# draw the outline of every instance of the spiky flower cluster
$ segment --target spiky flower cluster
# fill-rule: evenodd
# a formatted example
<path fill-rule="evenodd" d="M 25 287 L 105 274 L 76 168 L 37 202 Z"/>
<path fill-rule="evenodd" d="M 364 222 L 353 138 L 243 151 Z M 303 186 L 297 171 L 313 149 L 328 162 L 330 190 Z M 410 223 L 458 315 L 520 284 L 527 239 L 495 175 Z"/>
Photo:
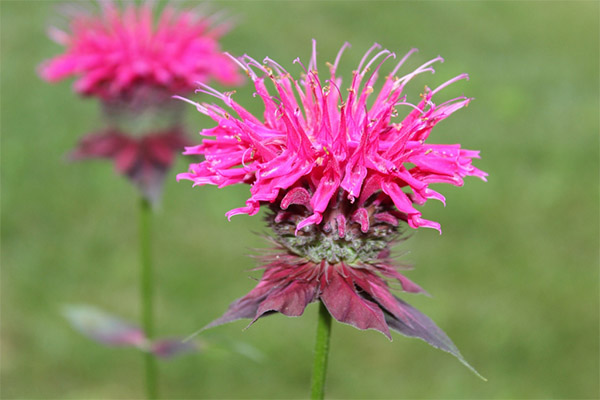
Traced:
<path fill-rule="evenodd" d="M 386 77 L 375 98 L 371 99 L 382 64 L 395 55 L 386 49 L 372 55 L 379 46 L 375 45 L 365 54 L 353 76 L 347 95 L 342 94 L 341 81 L 336 72 L 345 44 L 329 68 L 329 79 L 323 79 L 317 72 L 316 46 L 313 42 L 312 56 L 301 81 L 295 80 L 284 68 L 268 57 L 262 64 L 247 56 L 236 60 L 253 81 L 265 108 L 262 119 L 254 116 L 233 100 L 230 93 L 221 93 L 203 84 L 199 90 L 221 99 L 237 116 L 214 104 L 188 102 L 217 122 L 217 126 L 201 131 L 207 137 L 200 145 L 186 148 L 186 154 L 204 155 L 206 161 L 190 165 L 188 173 L 179 174 L 177 178 L 191 180 L 196 185 L 212 184 L 221 187 L 239 183 L 249 183 L 251 195 L 244 207 L 228 211 L 228 216 L 244 213 L 254 216 L 264 204 L 272 210 L 268 217 L 279 250 L 265 259 L 264 273 L 259 283 L 250 293 L 234 302 L 222 317 L 211 323 L 209 327 L 244 318 L 257 319 L 274 311 L 291 316 L 300 316 L 310 302 L 321 301 L 335 319 L 362 329 L 377 329 L 390 338 L 390 329 L 421 339 L 456 356 L 468 366 L 450 339 L 427 317 L 392 294 L 388 281 L 397 281 L 405 292 L 421 293 L 422 289 L 397 271 L 389 257 L 391 244 L 398 236 L 403 221 L 413 228 L 428 227 L 439 229 L 439 224 L 422 218 L 415 205 L 422 205 L 429 199 L 445 200 L 443 196 L 428 187 L 432 182 L 462 185 L 464 176 L 476 176 L 484 180 L 487 174 L 471 165 L 479 152 L 461 149 L 460 145 L 429 144 L 425 141 L 436 124 L 469 103 L 470 98 L 460 97 L 436 105 L 431 99 L 445 87 L 468 76 L 460 75 L 431 90 L 427 88 L 417 104 L 409 103 L 402 93 L 407 83 L 422 72 L 433 72 L 431 65 L 442 58 L 435 58 L 402 77 L 395 76 L 414 49 L 405 55 Z M 411 111 L 404 118 L 395 122 L 403 105 Z"/>
<path fill-rule="evenodd" d="M 179 174 L 179 179 L 190 179 L 197 185 L 212 184 L 221 187 L 238 183 L 251 183 L 251 195 L 244 207 L 228 211 L 228 216 L 244 213 L 254 216 L 262 205 L 276 202 L 281 193 L 300 186 L 307 191 L 312 214 L 298 223 L 297 230 L 312 224 L 320 224 L 331 201 L 341 192 L 350 203 L 363 203 L 376 192 L 381 191 L 391 199 L 404 220 L 413 228 L 424 226 L 439 229 L 439 223 L 423 219 L 413 204 L 422 205 L 429 199 L 445 200 L 441 194 L 429 188 L 429 184 L 441 182 L 461 186 L 465 176 L 476 176 L 485 180 L 485 173 L 471 165 L 471 159 L 478 157 L 478 151 L 464 150 L 458 145 L 429 144 L 425 141 L 436 124 L 469 103 L 469 98 L 459 97 L 437 105 L 432 101 L 433 96 L 452 83 L 467 78 L 466 74 L 459 75 L 433 90 L 427 88 L 418 104 L 410 104 L 402 94 L 407 83 L 422 72 L 433 72 L 432 64 L 443 59 L 437 57 L 400 78 L 395 75 L 414 49 L 405 55 L 386 78 L 381 89 L 369 107 L 367 100 L 372 93 L 381 67 L 385 61 L 396 56 L 387 49 L 369 57 L 378 46 L 374 46 L 366 53 L 355 72 L 346 98 L 342 95 L 340 78 L 335 76 L 344 45 L 330 68 L 330 79 L 319 79 L 315 48 L 302 82 L 297 81 L 275 61 L 267 58 L 264 65 L 247 56 L 237 61 L 252 79 L 265 106 L 264 122 L 253 116 L 232 99 L 231 94 L 220 93 L 205 85 L 199 90 L 217 97 L 238 114 L 236 118 L 219 106 L 208 104 L 195 104 L 199 111 L 211 117 L 218 123 L 216 127 L 202 131 L 203 135 L 216 137 L 204 140 L 200 146 L 187 148 L 186 154 L 202 154 L 207 160 L 191 165 L 188 173 Z M 412 109 L 402 121 L 393 122 L 402 105 Z M 272 95 L 267 88 L 267 80 L 273 84 L 277 95 Z"/>
<path fill-rule="evenodd" d="M 101 16 L 78 11 L 71 20 L 71 33 L 52 28 L 49 33 L 54 40 L 65 47 L 65 53 L 42 64 L 39 72 L 43 78 L 52 82 L 75 76 L 79 78 L 74 85 L 78 93 L 104 98 L 125 97 L 139 85 L 163 88 L 170 94 L 192 91 L 198 82 L 206 82 L 212 79 L 224 84 L 234 84 L 239 82 L 240 76 L 231 60 L 221 53 L 218 41 L 228 28 L 225 24 L 214 26 L 213 18 L 197 14 L 190 10 L 179 12 L 168 6 L 164 9 L 158 22 L 154 24 L 151 3 L 146 2 L 140 6 L 132 4 L 122 10 L 110 1 L 103 1 Z"/>
<path fill-rule="evenodd" d="M 104 158 L 113 159 L 117 172 L 127 176 L 148 200 L 155 203 L 159 200 L 166 173 L 171 166 L 175 155 L 188 143 L 183 130 L 183 104 L 172 99 L 172 95 L 187 93 L 193 90 L 198 82 L 206 82 L 213 79 L 224 84 L 239 83 L 241 76 L 235 63 L 220 51 L 218 40 L 229 29 L 226 23 L 215 24 L 216 17 L 203 15 L 190 9 L 177 11 L 167 4 L 155 24 L 151 0 L 140 4 L 124 3 L 122 7 L 109 0 L 99 2 L 102 8 L 100 15 L 80 7 L 71 8 L 70 33 L 52 27 L 49 33 L 54 40 L 65 47 L 64 53 L 42 64 L 39 70 L 43 79 L 53 82 L 69 77 L 77 77 L 74 88 L 79 94 L 98 97 L 101 101 L 106 127 L 99 131 L 83 137 L 69 158 L 73 160 Z"/>

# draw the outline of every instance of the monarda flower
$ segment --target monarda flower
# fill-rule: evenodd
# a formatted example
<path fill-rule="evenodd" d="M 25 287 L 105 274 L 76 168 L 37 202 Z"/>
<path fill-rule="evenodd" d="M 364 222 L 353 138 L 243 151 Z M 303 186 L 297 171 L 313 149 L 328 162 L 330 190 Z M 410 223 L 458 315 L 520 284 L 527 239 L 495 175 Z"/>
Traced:
<path fill-rule="evenodd" d="M 390 257 L 390 247 L 399 236 L 405 223 L 412 228 L 426 227 L 440 229 L 438 222 L 426 220 L 415 206 L 422 205 L 430 198 L 445 202 L 443 196 L 429 187 L 431 183 L 448 183 L 461 187 L 465 176 L 475 176 L 485 180 L 486 174 L 472 165 L 472 158 L 479 158 L 478 151 L 461 149 L 460 145 L 430 144 L 426 142 L 434 125 L 471 102 L 469 97 L 458 97 L 436 105 L 432 98 L 449 85 L 468 76 L 462 74 L 433 89 L 426 88 L 419 102 L 412 104 L 403 93 L 405 87 L 416 75 L 433 71 L 432 64 L 444 60 L 439 56 L 400 78 L 396 74 L 415 49 L 408 52 L 394 67 L 377 90 L 375 86 L 384 63 L 396 55 L 376 44 L 365 54 L 353 75 L 348 91 L 342 89 L 341 80 L 336 74 L 341 56 L 348 45 L 343 46 L 326 76 L 318 74 L 315 43 L 307 68 L 296 58 L 304 72 L 298 81 L 279 64 L 267 57 L 262 64 L 245 55 L 236 61 L 254 83 L 265 110 L 262 118 L 255 117 L 233 100 L 230 93 L 221 93 L 203 84 L 198 91 L 210 94 L 221 100 L 230 111 L 213 104 L 193 103 L 199 111 L 215 120 L 218 126 L 200 132 L 207 137 L 201 145 L 187 148 L 185 154 L 203 155 L 206 161 L 190 165 L 189 172 L 178 175 L 178 179 L 188 179 L 199 185 L 211 184 L 220 187 L 241 183 L 250 184 L 250 196 L 245 206 L 227 212 L 228 217 L 238 214 L 255 215 L 263 205 L 269 208 L 268 221 L 277 250 L 265 259 L 263 278 L 250 293 L 234 302 L 222 317 L 207 326 L 211 327 L 243 318 L 256 319 L 274 312 L 300 317 L 309 303 L 321 301 L 335 319 L 361 329 L 376 329 L 391 339 L 390 330 L 421 339 L 456 356 L 468 366 L 451 340 L 426 316 L 397 297 L 391 290 L 391 283 L 398 282 L 403 292 L 424 293 L 423 289 L 398 272 Z M 403 109 L 409 110 L 404 118 L 398 118 Z"/>
<path fill-rule="evenodd" d="M 239 83 L 241 77 L 234 62 L 221 52 L 218 41 L 229 28 L 226 23 L 216 24 L 214 17 L 201 15 L 191 10 L 177 11 L 168 5 L 163 9 L 158 21 L 154 21 L 151 2 L 120 7 L 109 1 L 102 1 L 100 15 L 81 8 L 72 8 L 69 33 L 52 27 L 49 32 L 50 37 L 65 48 L 64 53 L 43 63 L 39 69 L 40 76 L 51 83 L 70 77 L 77 77 L 74 88 L 79 95 L 96 97 L 101 100 L 107 127 L 89 137 L 84 137 L 72 155 L 73 159 L 108 157 L 113 159 L 117 170 L 129 176 L 147 198 L 154 201 L 160 191 L 165 173 L 171 165 L 173 157 L 186 143 L 182 130 L 182 106 L 173 101 L 171 95 L 188 93 L 194 90 L 197 83 L 212 80 L 228 85 Z"/>

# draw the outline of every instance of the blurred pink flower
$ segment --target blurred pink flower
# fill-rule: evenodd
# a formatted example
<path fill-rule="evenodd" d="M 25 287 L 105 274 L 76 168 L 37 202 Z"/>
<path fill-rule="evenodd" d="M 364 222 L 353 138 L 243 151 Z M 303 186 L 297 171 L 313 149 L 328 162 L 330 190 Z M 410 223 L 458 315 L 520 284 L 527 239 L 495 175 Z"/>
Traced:
<path fill-rule="evenodd" d="M 418 104 L 411 104 L 402 93 L 407 83 L 422 72 L 433 72 L 432 63 L 442 60 L 439 56 L 398 79 L 395 75 L 414 50 L 405 55 L 388 75 L 378 90 L 374 87 L 382 65 L 395 55 L 386 49 L 371 55 L 379 46 L 375 45 L 365 54 L 353 76 L 347 96 L 342 95 L 341 81 L 336 72 L 345 44 L 329 67 L 330 75 L 326 80 L 317 73 L 316 45 L 313 41 L 312 56 L 307 69 L 300 63 L 305 73 L 301 81 L 297 81 L 276 62 L 268 58 L 262 64 L 247 56 L 237 60 L 253 81 L 265 108 L 262 120 L 254 116 L 234 101 L 229 93 L 221 93 L 203 84 L 200 91 L 221 99 L 237 116 L 214 104 L 189 102 L 218 123 L 216 127 L 203 130 L 200 134 L 211 137 L 197 146 L 186 148 L 186 154 L 204 155 L 205 161 L 190 165 L 189 171 L 178 175 L 178 179 L 189 179 L 196 185 L 212 184 L 221 187 L 238 183 L 249 183 L 251 195 L 244 207 L 228 211 L 228 216 L 244 213 L 254 216 L 264 204 L 271 210 L 268 219 L 277 247 L 275 253 L 265 259 L 264 273 L 258 285 L 246 296 L 234 302 L 223 316 L 206 327 L 211 327 L 242 318 L 256 319 L 276 311 L 292 317 L 302 315 L 309 302 L 322 301 L 334 319 L 361 329 L 376 329 L 391 339 L 390 329 L 418 338 L 452 354 L 471 369 L 450 339 L 432 320 L 392 294 L 390 284 L 395 281 L 405 292 L 422 293 L 422 289 L 397 271 L 390 258 L 390 246 L 398 238 L 403 220 L 412 228 L 424 227 L 441 228 L 438 223 L 424 219 L 414 205 L 422 205 L 429 199 L 445 200 L 441 194 L 429 188 L 430 183 L 449 183 L 461 187 L 464 176 L 475 176 L 485 180 L 487 174 L 472 165 L 472 158 L 478 158 L 478 151 L 465 150 L 459 145 L 430 144 L 425 141 L 436 124 L 469 103 L 469 97 L 458 97 L 436 105 L 432 97 L 452 83 L 468 77 L 461 74 L 432 90 L 426 87 Z M 393 122 L 402 106 L 408 106 L 409 113 L 397 122 Z M 376 92 L 375 99 L 367 99 Z"/>
<path fill-rule="evenodd" d="M 41 65 L 40 74 L 46 80 L 53 82 L 72 76 L 78 77 L 74 88 L 80 94 L 96 96 L 104 99 L 125 96 L 134 88 L 141 85 L 162 88 L 172 94 L 192 91 L 196 86 L 196 82 L 205 82 L 213 79 L 223 84 L 237 84 L 241 79 L 232 61 L 221 52 L 218 40 L 228 30 L 225 24 L 214 26 L 213 19 L 187 10 L 178 12 L 167 4 L 157 23 L 153 23 L 153 12 L 150 1 L 138 6 L 132 4 L 121 10 L 110 1 L 103 1 L 101 16 L 80 12 L 71 19 L 71 29 L 68 33 L 53 27 L 49 33 L 54 40 L 65 47 L 65 52 Z"/>
<path fill-rule="evenodd" d="M 94 158 L 114 159 L 117 171 L 127 176 L 150 202 L 156 203 L 159 199 L 165 176 L 171 165 L 175 154 L 179 153 L 187 142 L 183 130 L 183 105 L 171 98 L 175 94 L 190 93 L 198 83 L 213 80 L 223 84 L 238 84 L 241 76 L 235 62 L 221 52 L 218 40 L 228 29 L 227 23 L 215 24 L 215 16 L 205 16 L 190 10 L 176 11 L 169 5 L 165 6 L 157 22 L 153 21 L 152 1 L 147 1 L 140 5 L 130 4 L 121 8 L 108 1 L 100 1 L 101 13 L 97 15 L 81 8 L 72 9 L 71 28 L 68 33 L 55 28 L 50 29 L 50 36 L 65 47 L 64 53 L 42 64 L 38 70 L 43 79 L 53 82 L 72 76 L 77 78 L 74 87 L 79 94 L 98 97 L 101 101 L 106 127 L 95 133 L 84 137 L 69 157 L 74 160 Z"/>
<path fill-rule="evenodd" d="M 255 215 L 262 205 L 275 202 L 289 190 L 298 187 L 305 188 L 309 196 L 308 203 L 314 213 L 298 224 L 298 229 L 321 222 L 331 200 L 340 192 L 353 205 L 360 205 L 377 191 L 382 191 L 391 198 L 402 217 L 413 228 L 424 226 L 439 229 L 439 223 L 423 219 L 414 204 L 421 205 L 431 198 L 446 202 L 441 194 L 429 188 L 430 183 L 449 183 L 461 187 L 464 176 L 476 176 L 484 180 L 487 174 L 472 166 L 471 159 L 480 157 L 478 151 L 461 149 L 460 144 L 446 145 L 425 143 L 435 124 L 469 103 L 471 98 L 459 97 L 437 105 L 432 100 L 433 96 L 452 83 L 467 78 L 466 74 L 459 75 L 433 90 L 426 87 L 420 102 L 411 105 L 402 94 L 405 85 L 414 77 L 424 72 L 433 72 L 432 64 L 443 59 L 437 57 L 400 78 L 394 76 L 414 49 L 404 56 L 388 76 L 369 107 L 367 99 L 374 89 L 380 68 L 385 61 L 396 56 L 385 49 L 370 57 L 378 45 L 373 46 L 365 55 L 354 73 L 347 97 L 343 98 L 340 79 L 335 75 L 345 44 L 338 54 L 327 79 L 318 78 L 315 47 L 302 83 L 297 81 L 277 63 L 267 58 L 264 65 L 245 55 L 238 62 L 252 79 L 265 106 L 264 121 L 259 120 L 234 101 L 228 93 L 220 93 L 205 85 L 199 91 L 214 95 L 240 116 L 235 117 L 220 107 L 212 104 L 195 104 L 199 111 L 213 118 L 219 125 L 200 133 L 215 139 L 204 139 L 201 145 L 187 148 L 185 154 L 205 155 L 206 161 L 190 165 L 189 172 L 179 174 L 177 179 L 189 179 L 196 185 L 212 184 L 221 187 L 238 183 L 249 183 L 251 195 L 244 207 L 228 211 L 228 217 L 243 213 Z M 411 109 L 407 116 L 399 122 L 391 122 L 402 105 Z M 269 92 L 266 84 L 269 80 L 275 88 L 276 96 Z M 401 188 L 408 188 L 412 192 L 406 193 Z"/>

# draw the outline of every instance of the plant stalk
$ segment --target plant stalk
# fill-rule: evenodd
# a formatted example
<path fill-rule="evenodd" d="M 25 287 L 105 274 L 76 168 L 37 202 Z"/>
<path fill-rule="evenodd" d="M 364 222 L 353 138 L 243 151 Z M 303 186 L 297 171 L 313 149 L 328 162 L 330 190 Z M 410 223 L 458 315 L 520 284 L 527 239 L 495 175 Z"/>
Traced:
<path fill-rule="evenodd" d="M 151 256 L 151 228 L 152 208 L 150 202 L 143 196 L 140 200 L 140 223 L 139 227 L 140 243 L 140 279 L 141 311 L 141 319 L 142 327 L 148 340 L 152 340 L 154 336 L 153 294 L 154 289 L 152 259 Z M 157 378 L 157 366 L 154 354 L 150 352 L 144 352 L 144 358 L 145 380 L 146 395 L 147 399 L 158 399 Z"/>
<path fill-rule="evenodd" d="M 319 309 L 314 359 L 312 380 L 311 383 L 311 400 L 320 400 L 324 399 L 324 392 L 328 358 L 330 337 L 331 333 L 331 324 L 332 318 L 323 302 L 319 302 Z"/>

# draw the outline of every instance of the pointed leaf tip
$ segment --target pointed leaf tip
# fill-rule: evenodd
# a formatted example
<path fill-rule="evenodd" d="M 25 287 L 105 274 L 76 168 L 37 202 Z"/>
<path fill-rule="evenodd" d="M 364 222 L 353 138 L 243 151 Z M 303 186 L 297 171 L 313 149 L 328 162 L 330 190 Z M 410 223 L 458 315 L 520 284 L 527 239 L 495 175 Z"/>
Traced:
<path fill-rule="evenodd" d="M 458 349 L 449 337 L 428 317 L 416 309 L 400 299 L 396 298 L 410 318 L 410 326 L 399 319 L 391 315 L 386 313 L 386 321 L 390 328 L 408 337 L 413 337 L 421 339 L 434 347 L 449 353 L 456 357 L 458 360 L 482 380 L 487 381 L 479 372 L 466 361 Z"/>

